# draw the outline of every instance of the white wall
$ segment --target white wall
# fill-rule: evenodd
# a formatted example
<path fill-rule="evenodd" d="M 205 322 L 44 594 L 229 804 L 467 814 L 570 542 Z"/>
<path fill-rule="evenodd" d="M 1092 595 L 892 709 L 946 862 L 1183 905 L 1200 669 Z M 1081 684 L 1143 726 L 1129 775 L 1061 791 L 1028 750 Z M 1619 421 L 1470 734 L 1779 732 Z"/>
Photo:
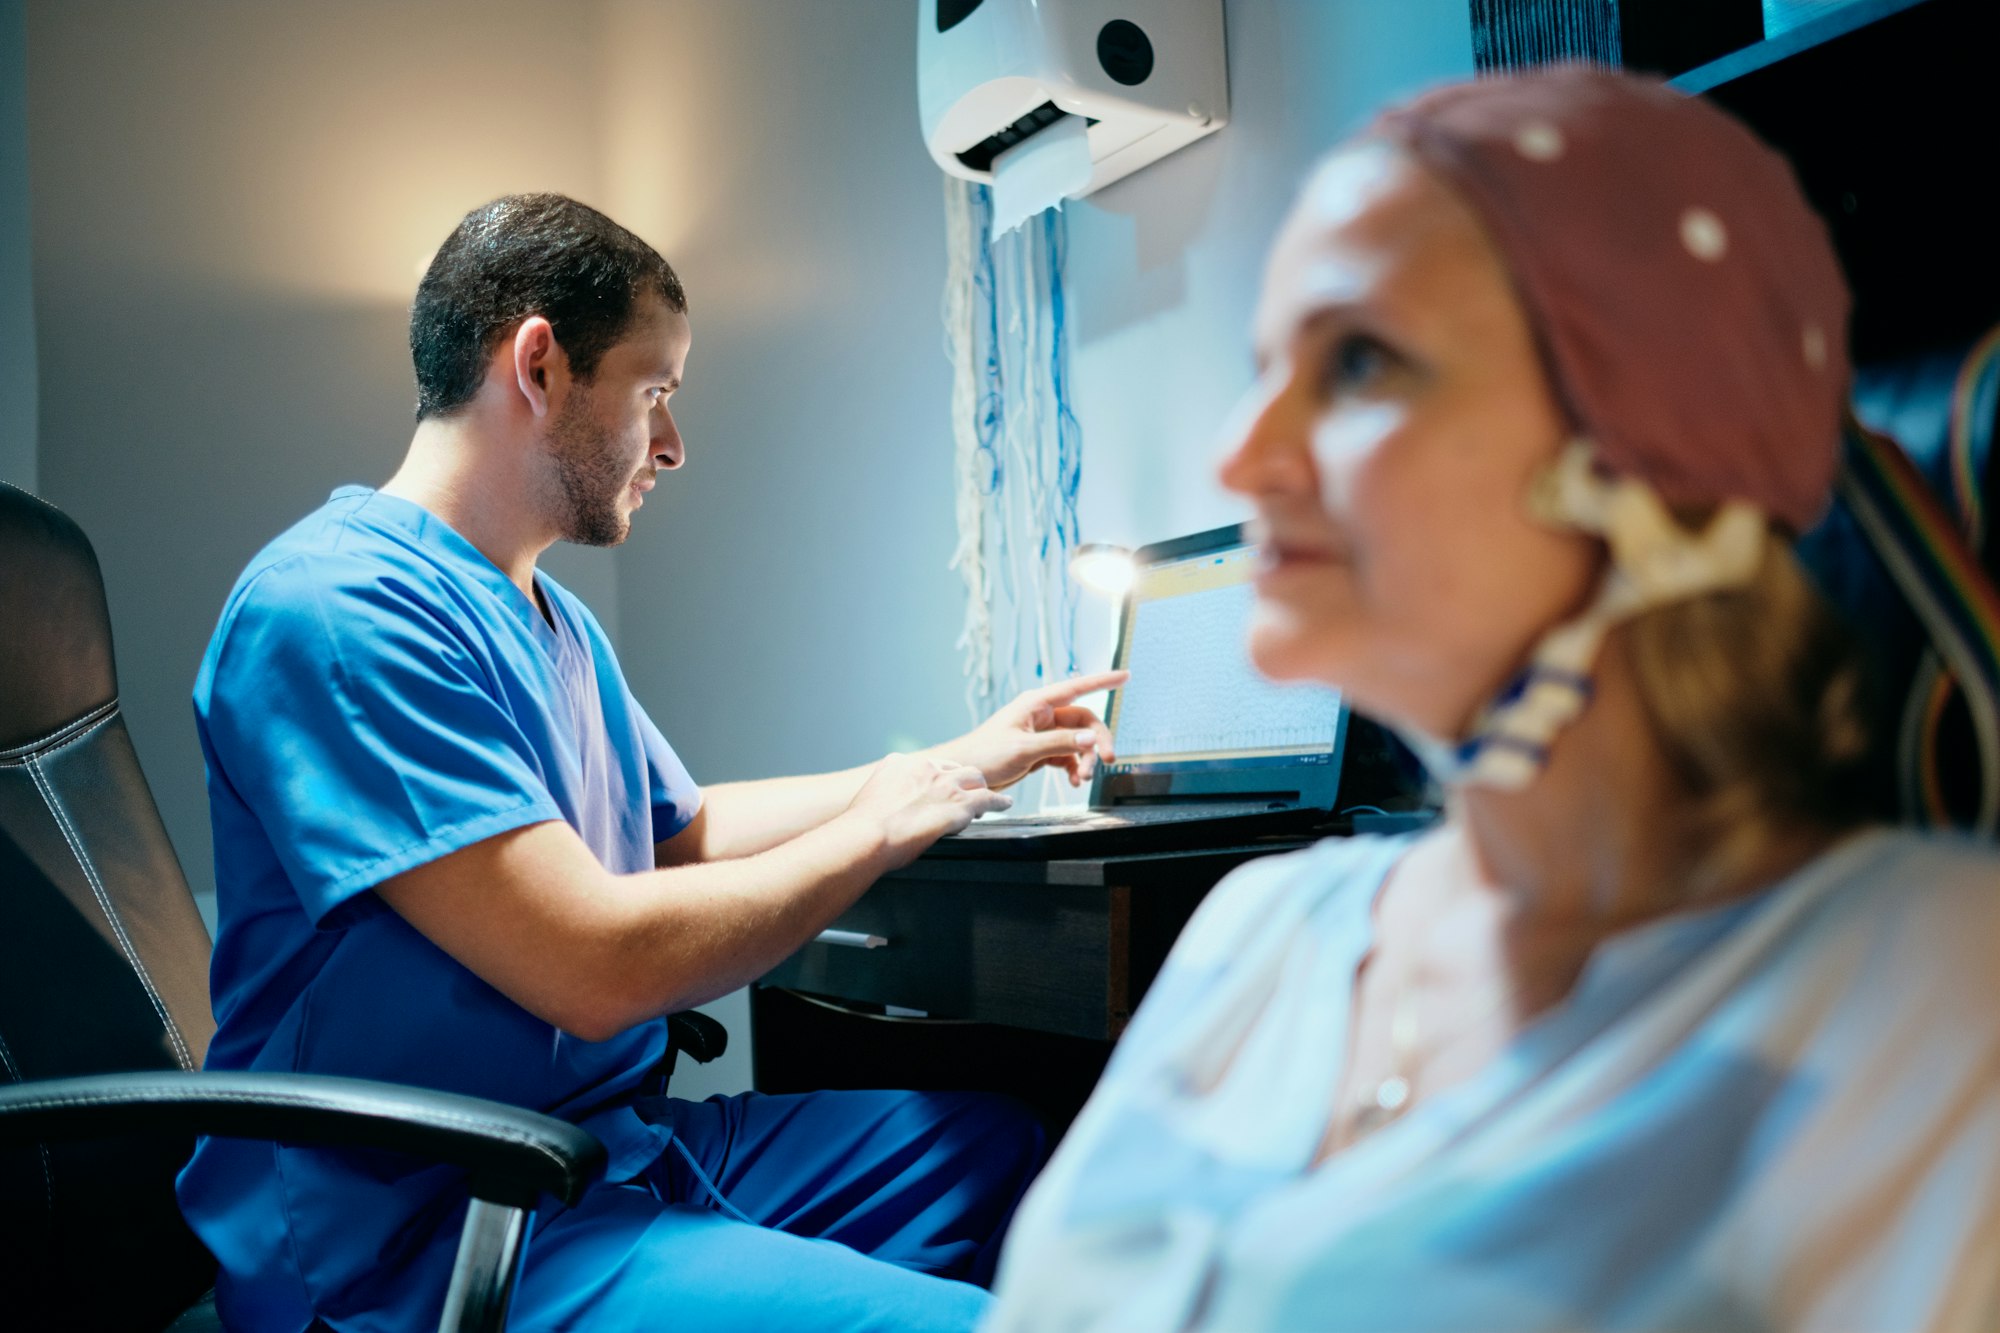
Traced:
<path fill-rule="evenodd" d="M 1070 278 L 1077 333 L 1073 371 L 1085 456 L 1079 511 L 1083 539 L 1134 545 L 1238 521 L 1248 510 L 1222 493 L 1213 478 L 1221 426 L 1253 378 L 1248 329 L 1267 247 L 1309 166 L 1389 100 L 1473 71 L 1468 0 L 1227 0 L 1231 118 L 1224 130 L 1069 208 Z"/>
<path fill-rule="evenodd" d="M 0 478 L 32 492 L 37 488 L 37 368 L 32 287 L 32 261 L 25 78 L 27 68 L 23 0 L 0 0 Z"/>

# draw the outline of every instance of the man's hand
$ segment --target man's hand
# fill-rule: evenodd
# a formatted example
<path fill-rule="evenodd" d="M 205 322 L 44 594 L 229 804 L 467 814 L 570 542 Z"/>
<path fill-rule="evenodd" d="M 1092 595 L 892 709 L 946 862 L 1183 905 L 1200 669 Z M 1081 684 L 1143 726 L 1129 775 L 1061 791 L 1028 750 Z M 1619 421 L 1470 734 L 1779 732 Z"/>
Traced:
<path fill-rule="evenodd" d="M 985 786 L 995 789 L 1015 783 L 1039 766 L 1061 767 L 1078 786 L 1090 778 L 1097 763 L 1113 756 L 1110 733 L 1095 713 L 1075 703 L 1084 694 L 1122 684 L 1128 673 L 1119 671 L 1079 677 L 1024 693 L 976 729 L 954 741 L 911 757 L 977 770 Z M 834 773 L 708 786 L 700 813 L 680 834 L 656 847 L 656 863 L 662 867 L 731 860 L 768 851 L 833 820 L 857 801 L 865 783 L 889 780 L 880 762 Z M 942 826 L 923 841 L 954 831 Z M 914 768 L 906 776 L 929 777 Z"/>
<path fill-rule="evenodd" d="M 978 815 L 1010 808 L 1012 799 L 991 790 L 977 767 L 916 755 L 892 754 L 881 760 L 845 812 L 845 816 L 862 819 L 881 830 L 892 869 L 910 863 L 940 837 L 965 829 Z"/>
<path fill-rule="evenodd" d="M 1114 757 L 1109 730 L 1095 713 L 1074 703 L 1080 696 L 1122 685 L 1130 673 L 1120 670 L 1080 676 L 1024 692 L 968 734 L 931 752 L 977 768 L 993 790 L 1011 785 L 1041 766 L 1057 767 L 1067 772 L 1074 787 L 1090 779 L 1098 762 L 1110 762 Z"/>

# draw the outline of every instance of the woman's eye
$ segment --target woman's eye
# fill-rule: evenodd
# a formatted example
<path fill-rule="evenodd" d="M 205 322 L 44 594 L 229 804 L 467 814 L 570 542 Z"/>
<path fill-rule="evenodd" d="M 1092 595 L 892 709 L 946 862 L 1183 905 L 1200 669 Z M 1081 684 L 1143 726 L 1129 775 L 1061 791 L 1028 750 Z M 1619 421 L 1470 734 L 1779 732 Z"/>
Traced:
<path fill-rule="evenodd" d="M 1374 383 L 1394 365 L 1394 353 L 1376 338 L 1363 334 L 1347 334 L 1339 338 L 1329 353 L 1326 376 L 1326 389 L 1331 392 L 1365 389 Z"/>

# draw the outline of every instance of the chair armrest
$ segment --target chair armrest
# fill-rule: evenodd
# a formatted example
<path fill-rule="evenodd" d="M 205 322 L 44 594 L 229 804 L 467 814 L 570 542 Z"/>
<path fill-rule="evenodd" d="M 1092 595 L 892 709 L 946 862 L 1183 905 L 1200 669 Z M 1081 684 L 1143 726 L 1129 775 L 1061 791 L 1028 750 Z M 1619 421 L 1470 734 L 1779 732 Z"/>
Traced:
<path fill-rule="evenodd" d="M 143 1133 L 190 1133 L 319 1146 L 353 1146 L 402 1152 L 467 1170 L 474 1198 L 531 1209 L 544 1192 L 572 1205 L 605 1167 L 607 1152 L 594 1135 L 565 1121 L 509 1105 L 466 1096 L 368 1080 L 297 1074 L 160 1072 L 110 1074 L 29 1082 L 0 1088 L 0 1146 Z"/>
<path fill-rule="evenodd" d="M 667 1022 L 671 1051 L 684 1052 L 697 1063 L 708 1063 L 725 1052 L 728 1042 L 728 1031 L 719 1021 L 699 1011 L 687 1010 L 668 1015 Z"/>

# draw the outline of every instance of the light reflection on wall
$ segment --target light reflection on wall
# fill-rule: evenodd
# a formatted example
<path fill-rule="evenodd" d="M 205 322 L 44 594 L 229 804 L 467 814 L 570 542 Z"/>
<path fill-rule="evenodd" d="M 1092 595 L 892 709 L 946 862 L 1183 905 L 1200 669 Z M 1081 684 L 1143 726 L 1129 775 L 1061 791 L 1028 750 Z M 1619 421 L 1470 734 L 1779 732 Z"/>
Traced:
<path fill-rule="evenodd" d="M 715 65 L 702 57 L 716 24 L 715 7 L 644 0 L 601 0 L 597 28 L 597 144 L 602 158 L 600 206 L 675 262 L 691 233 L 710 218 L 704 203 L 715 196 L 703 187 L 704 174 L 729 157 L 718 142 L 718 123 L 732 102 L 716 84 Z"/>
<path fill-rule="evenodd" d="M 505 191 L 552 189 L 597 201 L 605 174 L 600 138 L 599 5 L 581 2 L 548 7 L 519 0 L 440 0 L 414 6 L 392 0 L 345 0 L 338 6 L 271 5 L 264 0 L 158 0 L 143 7 L 92 0 L 34 7 L 29 26 L 41 107 L 73 128 L 69 150 L 53 167 L 76 192 L 75 229 L 39 238 L 46 259 L 176 275 L 230 288 L 407 304 L 414 268 L 466 209 Z M 62 88 L 45 74 L 63 68 L 87 75 Z"/>
<path fill-rule="evenodd" d="M 886 203 L 858 184 L 879 174 L 883 155 L 896 160 L 921 151 L 912 101 L 907 118 L 876 134 L 859 124 L 827 127 L 828 105 L 784 72 L 783 60 L 799 60 L 811 21 L 789 4 L 727 4 L 706 0 L 598 0 L 598 140 L 602 147 L 601 206 L 661 250 L 685 277 L 699 328 L 704 292 L 726 293 L 731 318 L 782 323 L 826 314 L 866 296 L 853 265 L 828 264 L 792 237 L 801 217 L 880 210 Z M 786 217 L 741 208 L 738 200 L 784 197 Z M 870 54 L 885 63 L 914 60 L 913 34 L 909 50 L 885 46 Z M 913 67 L 895 66 L 893 85 L 913 84 Z M 868 78 L 866 66 L 826 76 Z M 925 198 L 926 219 L 936 206 Z M 874 160 L 856 162 L 857 150 Z"/>

